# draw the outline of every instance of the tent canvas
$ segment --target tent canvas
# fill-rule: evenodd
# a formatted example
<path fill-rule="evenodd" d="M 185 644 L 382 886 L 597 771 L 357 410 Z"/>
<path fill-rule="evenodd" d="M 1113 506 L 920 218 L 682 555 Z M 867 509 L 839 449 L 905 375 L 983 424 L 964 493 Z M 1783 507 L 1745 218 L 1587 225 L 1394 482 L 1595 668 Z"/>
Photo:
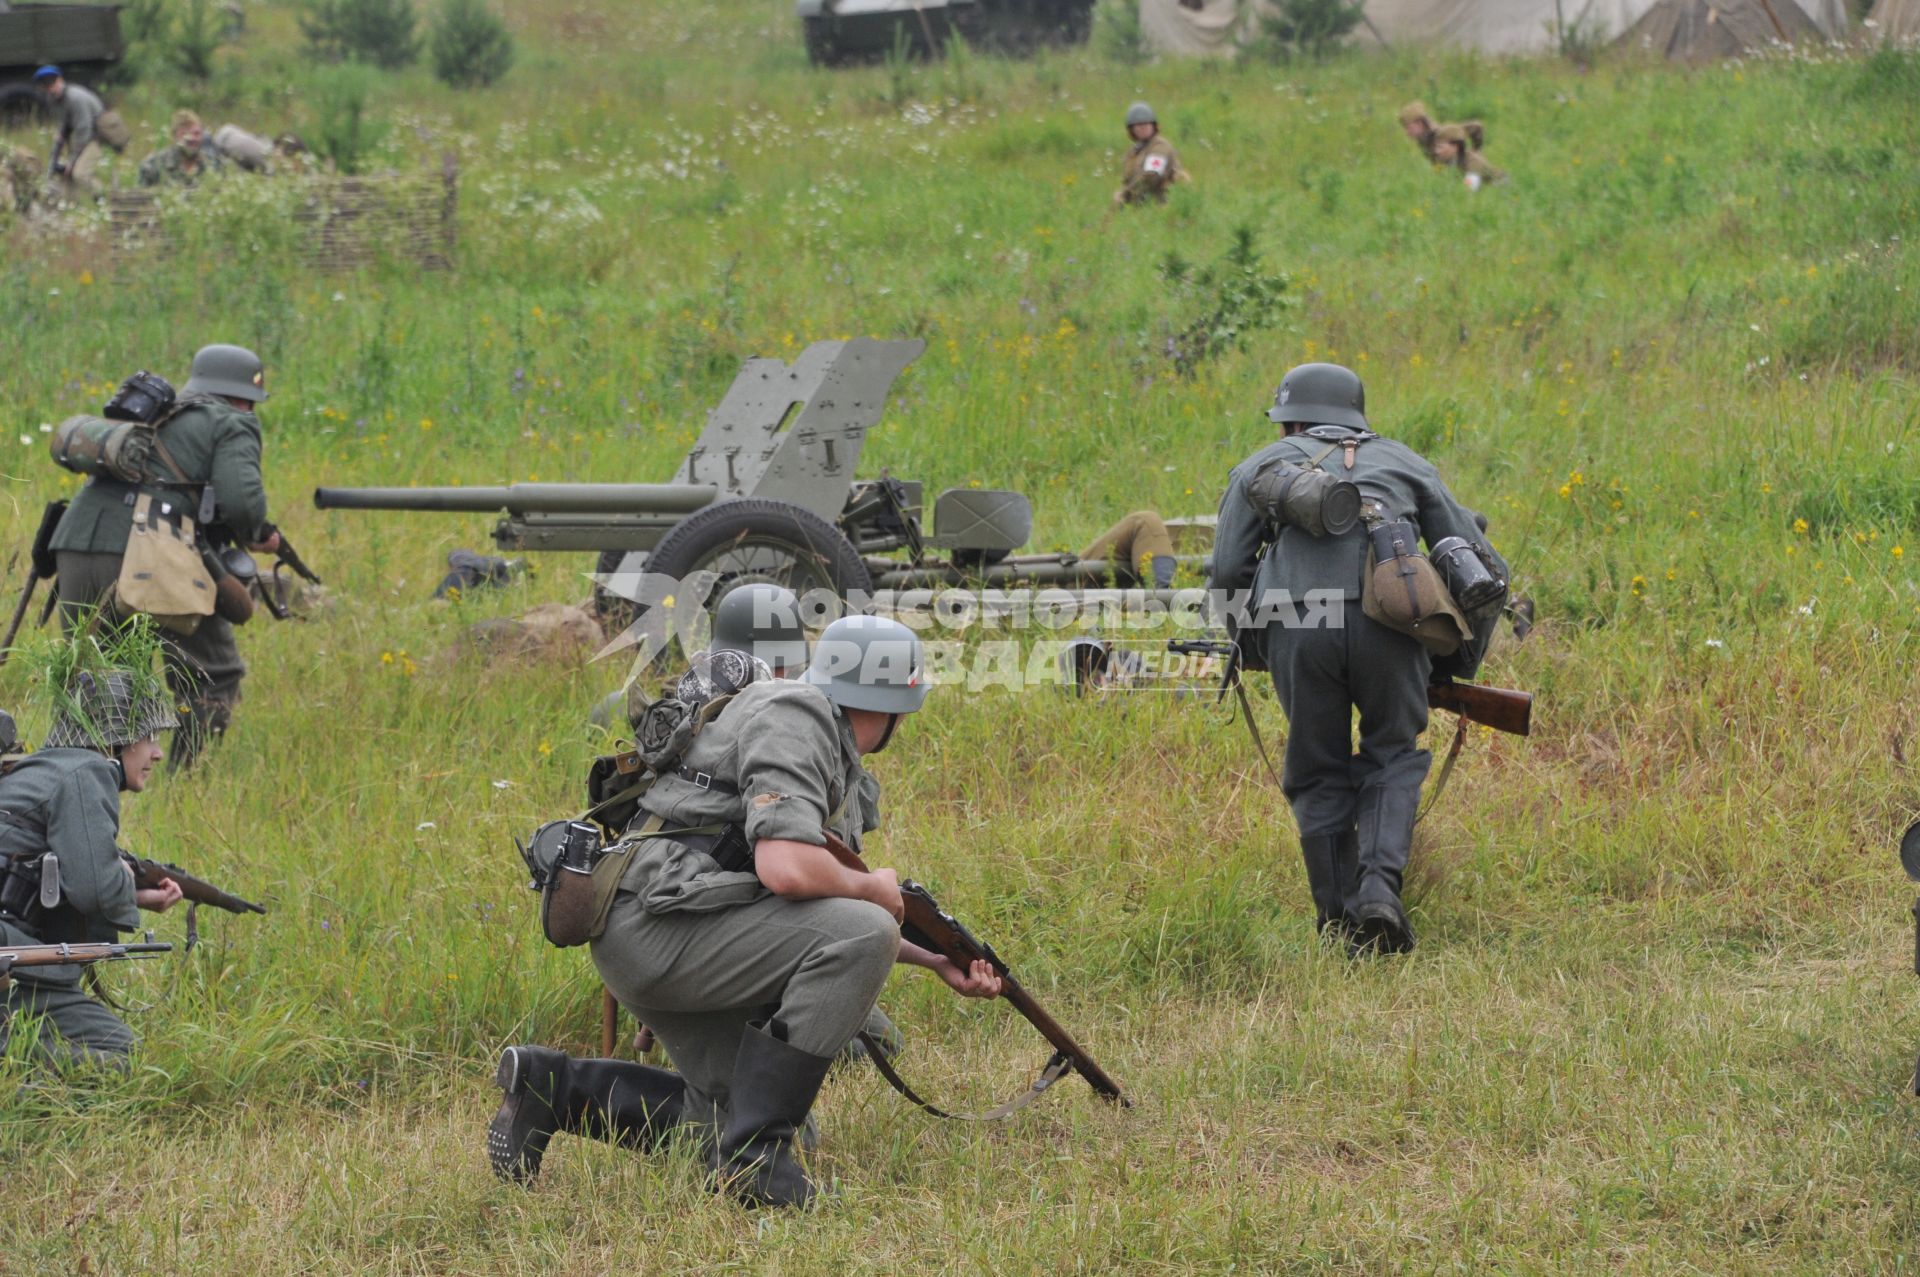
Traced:
<path fill-rule="evenodd" d="M 1447 44 L 1494 54 L 1521 54 L 1553 51 L 1557 23 L 1591 29 L 1609 40 L 1630 29 L 1658 7 L 1656 0 L 1561 0 L 1557 8 L 1554 0 L 1365 0 L 1366 22 L 1355 32 L 1355 42 L 1365 45 Z M 1161 53 L 1184 56 L 1231 56 L 1237 40 L 1254 33 L 1264 0 L 1138 0 L 1143 31 L 1150 45 Z M 1826 36 L 1837 38 L 1847 30 L 1846 0 L 1768 0 L 1790 31 L 1808 23 Z M 1881 4 L 1913 6 L 1920 0 L 1881 0 Z M 1723 10 L 1741 7 L 1735 0 L 1728 0 Z"/>
<path fill-rule="evenodd" d="M 1661 0 L 1617 41 L 1621 47 L 1646 50 L 1676 61 L 1703 62 L 1732 57 L 1785 40 L 1794 41 L 1821 34 L 1811 18 L 1795 5 L 1784 0 Z"/>
<path fill-rule="evenodd" d="M 1920 38 L 1920 0 L 1877 0 L 1867 20 L 1874 35 L 1894 42 L 1911 43 Z"/>

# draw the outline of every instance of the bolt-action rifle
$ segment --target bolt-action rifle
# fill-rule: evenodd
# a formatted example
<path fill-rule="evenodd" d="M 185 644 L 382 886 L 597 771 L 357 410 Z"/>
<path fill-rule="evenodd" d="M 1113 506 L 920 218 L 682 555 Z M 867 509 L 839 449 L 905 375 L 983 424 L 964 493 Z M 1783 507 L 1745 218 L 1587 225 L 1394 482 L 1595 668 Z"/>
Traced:
<path fill-rule="evenodd" d="M 887 1081 L 912 1102 L 937 1117 L 965 1120 L 996 1120 L 1024 1108 L 1067 1072 L 1077 1072 L 1104 1100 L 1131 1107 L 1120 1087 L 1019 982 L 1003 959 L 943 908 L 925 888 L 909 879 L 899 884 L 905 907 L 902 935 L 909 942 L 945 957 L 964 971 L 977 960 L 986 960 L 1005 983 L 1001 996 L 1039 1031 L 1055 1051 L 1029 1090 L 982 1114 L 953 1114 L 938 1108 L 918 1096 L 893 1070 L 879 1044 L 867 1042 L 869 1056 Z M 868 873 L 862 858 L 831 832 L 826 834 L 826 849 L 849 868 Z"/>
<path fill-rule="evenodd" d="M 0 946 L 0 989 L 6 988 L 13 969 L 74 964 L 90 964 L 103 961 L 154 957 L 172 950 L 171 943 L 68 943 L 15 946 Z"/>
<path fill-rule="evenodd" d="M 172 880 L 180 887 L 183 899 L 189 902 L 186 920 L 186 948 L 190 951 L 199 941 L 196 912 L 199 905 L 204 904 L 236 914 L 251 913 L 266 915 L 266 908 L 220 889 L 174 865 L 136 857 L 123 852 L 123 856 L 132 871 L 137 889 L 158 888 L 164 880 Z"/>

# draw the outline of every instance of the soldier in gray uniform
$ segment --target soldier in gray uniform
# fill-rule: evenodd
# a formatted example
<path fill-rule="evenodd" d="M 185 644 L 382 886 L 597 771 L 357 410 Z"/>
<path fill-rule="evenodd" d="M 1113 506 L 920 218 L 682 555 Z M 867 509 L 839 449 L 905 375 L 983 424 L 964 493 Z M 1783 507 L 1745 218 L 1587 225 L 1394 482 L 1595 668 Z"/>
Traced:
<path fill-rule="evenodd" d="M 126 619 L 114 611 L 111 596 L 131 534 L 133 505 L 143 491 L 194 516 L 211 490 L 213 524 L 224 525 L 237 541 L 258 552 L 272 552 L 279 547 L 279 533 L 270 528 L 261 465 L 262 438 L 255 406 L 267 398 L 262 363 L 254 353 L 238 346 L 212 345 L 197 352 L 182 396 L 192 400 L 159 430 L 156 460 L 176 477 L 159 483 L 137 486 L 95 475 L 72 500 L 52 539 L 63 622 L 69 630 L 85 622 L 93 606 L 105 607 L 109 623 Z M 217 615 L 204 617 L 190 636 L 161 631 L 168 685 L 191 715 L 175 739 L 169 771 L 190 766 L 208 741 L 221 735 L 230 723 L 245 672 L 231 622 Z"/>
<path fill-rule="evenodd" d="M 181 898 L 180 886 L 168 879 L 163 887 L 136 890 L 131 871 L 116 845 L 122 793 L 143 791 L 163 753 L 153 737 L 177 722 L 152 671 L 80 672 L 40 751 L 18 760 L 0 780 L 0 945 L 111 941 L 138 925 L 137 909 L 163 911 Z M 41 1028 L 35 1052 L 51 1063 L 91 1063 L 124 1069 L 134 1036 L 105 1005 L 81 992 L 78 966 L 47 966 L 13 971 L 0 1020 L 0 1050 L 23 1017 L 36 1018 Z M 45 907 L 40 889 L 48 872 L 57 874 L 58 905 Z"/>
<path fill-rule="evenodd" d="M 861 873 L 843 866 L 824 847 L 829 830 L 854 847 L 878 822 L 877 787 L 859 759 L 888 745 L 902 717 L 919 709 L 927 692 L 919 639 L 898 621 L 856 615 L 832 623 L 817 644 L 804 679 L 751 682 L 695 738 L 680 767 L 658 780 L 642 799 L 643 820 L 627 834 L 641 840 L 592 956 L 607 986 L 664 1044 L 680 1075 L 621 1060 L 576 1061 L 544 1047 L 508 1047 L 495 1079 L 507 1094 L 487 1133 L 490 1163 L 505 1179 L 530 1180 L 554 1131 L 567 1131 L 649 1147 L 682 1122 L 712 1139 L 709 1156 L 719 1184 L 750 1205 L 804 1206 L 817 1194 L 791 1147 L 836 1056 L 863 1026 L 895 962 L 927 967 L 963 996 L 997 997 L 1002 983 L 984 962 L 968 970 L 902 941 L 898 926 L 904 908 L 892 869 Z"/>
<path fill-rule="evenodd" d="M 84 86 L 69 83 L 56 65 L 39 67 L 34 76 L 35 84 L 46 94 L 53 105 L 58 122 L 49 160 L 49 176 L 64 180 L 69 192 L 93 198 L 99 195 L 99 185 L 94 175 L 101 155 L 101 140 L 98 134 L 100 120 L 106 109 L 100 98 Z"/>
<path fill-rule="evenodd" d="M 1364 522 L 1339 535 L 1314 536 L 1300 527 L 1273 528 L 1262 520 L 1248 500 L 1247 485 L 1263 466 L 1278 459 L 1318 466 L 1359 487 L 1365 517 L 1414 520 L 1428 547 L 1455 535 L 1492 553 L 1473 513 L 1455 501 L 1434 466 L 1408 447 L 1369 430 L 1360 378 L 1337 364 L 1307 364 L 1292 369 L 1282 381 L 1268 419 L 1285 426 L 1285 435 L 1233 469 L 1219 509 L 1210 586 L 1215 591 L 1248 591 L 1255 611 L 1282 591 L 1294 602 L 1293 620 L 1329 622 L 1286 625 L 1287 610 L 1250 639 L 1270 674 L 1289 725 L 1282 784 L 1295 816 L 1320 931 L 1346 932 L 1358 948 L 1399 953 L 1413 948 L 1414 935 L 1399 897 L 1422 786 L 1432 758 L 1416 741 L 1429 722 L 1426 692 L 1433 660 L 1418 640 L 1382 625 L 1363 614 L 1361 600 L 1368 544 Z M 1328 616 L 1298 607 L 1314 591 L 1332 591 L 1342 602 Z M 1359 711 L 1359 753 L 1352 752 L 1354 710 Z"/>

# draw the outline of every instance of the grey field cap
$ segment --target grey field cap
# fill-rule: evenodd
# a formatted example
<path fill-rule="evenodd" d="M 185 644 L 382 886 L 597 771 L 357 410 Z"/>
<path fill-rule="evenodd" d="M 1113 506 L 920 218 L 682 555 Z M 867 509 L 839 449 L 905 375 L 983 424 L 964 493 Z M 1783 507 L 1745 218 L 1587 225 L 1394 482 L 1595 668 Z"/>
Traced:
<path fill-rule="evenodd" d="M 156 693 L 136 694 L 132 677 L 123 670 L 111 670 L 99 675 L 82 670 L 69 690 L 79 709 L 78 715 L 63 711 L 57 715 L 45 738 L 44 748 L 118 749 L 153 736 L 158 732 L 178 726 L 178 720 L 168 700 Z"/>
<path fill-rule="evenodd" d="M 929 689 L 920 639 L 905 624 L 889 618 L 859 615 L 840 618 L 829 625 L 815 645 L 812 659 L 803 681 L 819 687 L 831 702 L 843 709 L 860 709 L 883 713 L 911 713 L 922 707 Z"/>
<path fill-rule="evenodd" d="M 187 393 L 231 396 L 257 403 L 270 397 L 264 387 L 264 365 L 258 356 L 243 346 L 217 344 L 204 347 L 194 355 L 189 378 L 182 389 Z"/>
<path fill-rule="evenodd" d="M 737 586 L 722 597 L 712 616 L 711 648 L 733 650 L 758 658 L 778 674 L 796 673 L 808 664 L 810 652 L 805 628 L 800 620 L 800 602 L 793 590 L 766 582 Z"/>
<path fill-rule="evenodd" d="M 1276 392 L 1275 405 L 1266 413 L 1270 422 L 1338 425 L 1367 430 L 1364 387 L 1358 375 L 1341 365 L 1326 363 L 1310 363 L 1297 366 L 1286 374 Z"/>
<path fill-rule="evenodd" d="M 1126 115 L 1126 126 L 1130 128 L 1138 124 L 1147 123 L 1157 124 L 1157 117 L 1152 107 L 1144 101 L 1137 101 L 1128 108 Z"/>

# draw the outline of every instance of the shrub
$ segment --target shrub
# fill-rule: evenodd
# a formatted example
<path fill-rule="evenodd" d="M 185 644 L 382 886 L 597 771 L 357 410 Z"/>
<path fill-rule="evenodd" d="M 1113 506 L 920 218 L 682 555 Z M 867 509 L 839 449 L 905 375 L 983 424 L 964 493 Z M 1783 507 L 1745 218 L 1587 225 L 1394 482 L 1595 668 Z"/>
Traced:
<path fill-rule="evenodd" d="M 1150 51 L 1138 11 L 1137 0 L 1102 0 L 1096 12 L 1096 38 L 1099 49 L 1108 59 L 1128 65 L 1137 65 L 1148 60 Z"/>
<path fill-rule="evenodd" d="M 1360 22 L 1363 15 L 1363 5 L 1346 0 L 1277 0 L 1273 7 L 1260 15 L 1259 34 L 1252 46 L 1253 51 L 1275 61 L 1283 61 L 1299 55 L 1323 61 Z"/>
<path fill-rule="evenodd" d="M 317 118 L 310 144 L 319 155 L 331 160 L 341 173 L 352 174 L 362 172 L 385 136 L 386 126 L 381 120 L 369 117 L 367 105 L 372 86 L 372 73 L 362 66 L 339 66 L 314 74 L 314 96 Z"/>
<path fill-rule="evenodd" d="M 307 0 L 298 22 L 312 50 L 320 57 L 335 62 L 350 60 L 367 62 L 384 69 L 396 69 L 413 64 L 420 54 L 420 41 L 416 33 L 418 21 L 412 0 Z"/>
<path fill-rule="evenodd" d="M 183 75 L 190 79 L 204 81 L 211 79 L 213 72 L 213 55 L 224 39 L 224 22 L 217 19 L 208 0 L 187 0 L 172 25 L 171 37 L 167 42 L 168 61 Z"/>
<path fill-rule="evenodd" d="M 434 73 L 443 82 L 455 88 L 483 88 L 493 84 L 508 72 L 515 58 L 515 44 L 503 20 L 487 8 L 483 0 L 443 0 L 433 20 L 429 44 Z"/>
<path fill-rule="evenodd" d="M 1244 348 L 1249 333 L 1274 326 L 1294 303 L 1286 294 L 1289 281 L 1284 274 L 1269 274 L 1264 268 L 1252 227 L 1244 225 L 1234 228 L 1232 244 L 1218 261 L 1195 272 L 1188 263 L 1170 252 L 1160 271 L 1169 285 L 1195 302 L 1197 311 L 1167 343 L 1165 352 L 1181 375 L 1191 375 L 1203 362 L 1228 351 Z"/>

